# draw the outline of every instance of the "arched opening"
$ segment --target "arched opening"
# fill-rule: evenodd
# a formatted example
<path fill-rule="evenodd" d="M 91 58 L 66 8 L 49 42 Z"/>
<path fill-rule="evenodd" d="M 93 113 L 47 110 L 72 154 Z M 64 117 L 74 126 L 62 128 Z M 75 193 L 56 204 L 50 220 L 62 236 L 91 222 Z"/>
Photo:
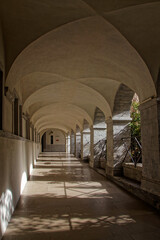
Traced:
<path fill-rule="evenodd" d="M 131 140 L 130 121 L 131 123 L 130 110 L 132 101 L 134 94 L 134 92 L 124 84 L 121 84 L 119 87 L 115 96 L 113 109 L 112 118 L 107 121 L 107 166 L 106 170 L 107 174 L 112 175 L 121 175 L 123 174 L 123 170 L 122 166 L 124 161 L 125 160 L 129 159 L 129 157 L 126 150 L 130 148 Z"/>
<path fill-rule="evenodd" d="M 58 129 L 51 129 L 47 130 L 42 136 L 41 141 L 42 148 L 42 152 L 64 152 L 66 151 L 65 140 L 65 136 L 64 132 Z"/>
<path fill-rule="evenodd" d="M 78 125 L 76 125 L 76 157 L 79 158 L 80 158 L 81 154 L 81 134 L 80 129 Z"/>
<path fill-rule="evenodd" d="M 82 152 L 83 150 L 82 156 L 83 154 L 83 160 L 88 162 L 90 158 L 90 127 L 88 122 L 85 118 L 84 120 L 83 125 L 83 137 L 82 135 L 83 139 L 83 148 Z"/>
<path fill-rule="evenodd" d="M 105 116 L 103 112 L 97 107 L 95 110 L 94 119 L 93 132 L 94 130 L 94 164 L 97 169 L 97 167 L 100 168 L 105 169 L 106 161 L 106 138 L 107 132 L 106 127 Z"/>

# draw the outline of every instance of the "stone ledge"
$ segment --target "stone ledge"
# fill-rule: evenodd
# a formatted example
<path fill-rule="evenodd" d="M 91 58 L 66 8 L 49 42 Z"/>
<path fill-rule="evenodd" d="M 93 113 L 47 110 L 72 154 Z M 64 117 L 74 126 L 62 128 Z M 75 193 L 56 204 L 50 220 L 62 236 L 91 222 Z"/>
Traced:
<path fill-rule="evenodd" d="M 5 138 L 17 140 L 26 141 L 33 142 L 35 141 L 30 140 L 20 136 L 12 134 L 12 133 L 1 130 L 0 131 L 0 137 Z M 37 143 L 36 141 L 35 143 Z"/>
<path fill-rule="evenodd" d="M 142 189 L 140 184 L 137 184 L 139 183 L 120 177 L 116 177 L 108 176 L 106 177 L 115 183 L 119 186 L 131 193 L 145 202 L 146 202 L 155 208 L 160 212 L 160 198 L 159 196 Z"/>
<path fill-rule="evenodd" d="M 141 182 L 142 176 L 142 164 L 140 163 L 137 164 L 135 168 L 134 163 L 123 163 L 123 172 L 124 176 L 130 179 L 137 180 L 135 181 Z"/>
<path fill-rule="evenodd" d="M 136 182 L 137 181 L 130 180 L 126 178 L 120 177 L 110 176 L 106 175 L 105 171 L 101 169 L 96 169 L 94 168 L 95 171 L 101 175 L 115 183 L 115 184 L 119 186 L 128 192 L 132 194 L 137 197 L 143 201 L 147 203 L 158 210 L 160 213 L 160 198 L 159 196 L 142 189 L 140 183 Z"/>

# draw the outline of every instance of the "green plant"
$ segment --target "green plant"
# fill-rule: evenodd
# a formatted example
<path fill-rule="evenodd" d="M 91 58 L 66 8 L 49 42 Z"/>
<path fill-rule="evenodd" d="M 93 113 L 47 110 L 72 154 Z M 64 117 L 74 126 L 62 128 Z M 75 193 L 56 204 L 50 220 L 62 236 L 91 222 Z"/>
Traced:
<path fill-rule="evenodd" d="M 132 101 L 131 110 L 131 117 L 132 119 L 130 124 L 131 130 L 131 153 L 136 165 L 137 162 L 142 162 L 141 149 L 139 145 L 140 144 L 141 144 L 141 121 L 139 107 L 139 100 L 137 96 L 135 96 Z M 137 142 L 138 139 L 139 144 Z"/>
<path fill-rule="evenodd" d="M 141 125 L 140 112 L 138 108 L 139 106 L 139 102 L 138 102 L 134 100 L 132 101 L 131 110 L 131 117 L 132 119 L 130 124 L 131 130 L 131 137 L 137 137 L 140 141 L 141 133 Z"/>

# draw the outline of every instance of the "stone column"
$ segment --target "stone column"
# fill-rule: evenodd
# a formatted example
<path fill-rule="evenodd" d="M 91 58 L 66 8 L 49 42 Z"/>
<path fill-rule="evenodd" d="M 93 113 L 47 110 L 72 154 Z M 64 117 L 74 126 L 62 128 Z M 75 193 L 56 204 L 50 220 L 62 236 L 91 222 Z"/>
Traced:
<path fill-rule="evenodd" d="M 70 135 L 67 135 L 66 138 L 66 153 L 70 153 Z"/>
<path fill-rule="evenodd" d="M 40 143 L 40 134 L 38 132 L 38 143 Z"/>
<path fill-rule="evenodd" d="M 80 156 L 79 157 L 81 150 L 81 133 L 79 132 L 80 133 L 76 133 L 76 157 L 79 158 Z"/>
<path fill-rule="evenodd" d="M 122 175 L 122 164 L 124 159 L 126 155 L 126 149 L 123 141 L 122 140 L 124 137 L 126 146 L 129 148 L 131 140 L 130 129 L 129 125 L 130 119 L 121 120 L 123 119 L 116 120 L 110 119 L 106 121 L 107 125 L 107 157 L 106 174 L 110 176 Z"/>
<path fill-rule="evenodd" d="M 32 141 L 34 141 L 34 126 L 32 126 Z"/>
<path fill-rule="evenodd" d="M 94 168 L 94 130 L 92 125 L 90 128 L 90 162 L 89 163 L 90 167 Z"/>
<path fill-rule="evenodd" d="M 27 117 L 26 124 L 26 138 L 30 140 L 30 122 L 28 118 Z"/>
<path fill-rule="evenodd" d="M 71 132 L 70 142 L 71 150 L 71 154 L 74 154 L 75 150 L 74 148 L 75 146 L 74 140 L 75 142 L 74 136 L 74 132 Z"/>
<path fill-rule="evenodd" d="M 76 132 L 74 132 L 74 155 L 76 158 Z"/>
<path fill-rule="evenodd" d="M 22 123 L 22 105 L 19 105 L 19 136 L 23 137 L 22 136 L 22 126 L 23 128 Z"/>
<path fill-rule="evenodd" d="M 19 134 L 19 103 L 18 98 L 15 98 L 14 103 L 14 134 L 17 135 Z"/>
<path fill-rule="evenodd" d="M 95 167 L 100 168 L 98 167 L 102 167 L 102 163 L 100 158 L 102 157 L 102 153 L 104 146 L 104 142 L 106 139 L 106 127 L 102 126 L 97 126 L 95 127 L 94 128 L 94 149 L 95 147 L 94 156 L 94 163 Z M 104 166 L 105 168 L 105 165 Z"/>
<path fill-rule="evenodd" d="M 81 160 L 83 160 L 83 131 L 81 131 Z"/>
<path fill-rule="evenodd" d="M 113 141 L 113 123 L 112 119 L 109 119 L 106 121 L 107 125 L 107 155 L 106 170 L 106 174 L 109 175 L 113 176 L 114 159 L 113 154 L 113 144 L 114 146 Z"/>
<path fill-rule="evenodd" d="M 37 141 L 37 130 L 35 128 L 35 137 L 34 138 L 36 143 Z"/>
<path fill-rule="evenodd" d="M 87 160 L 90 154 L 90 130 L 86 131 L 83 131 L 83 159 Z"/>
<path fill-rule="evenodd" d="M 158 113 L 159 105 L 160 103 L 155 99 L 150 99 L 140 105 L 141 121 L 141 130 L 142 152 L 142 162 L 143 166 L 142 171 L 142 178 L 141 185 L 142 189 L 146 190 L 154 194 L 160 195 L 160 146 L 159 123 L 159 111 Z"/>

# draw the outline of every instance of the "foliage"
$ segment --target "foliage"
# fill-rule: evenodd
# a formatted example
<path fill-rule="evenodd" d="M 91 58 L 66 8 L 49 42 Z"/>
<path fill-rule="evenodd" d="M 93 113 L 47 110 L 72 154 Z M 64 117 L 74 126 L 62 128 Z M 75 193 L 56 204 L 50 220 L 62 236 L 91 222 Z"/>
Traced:
<path fill-rule="evenodd" d="M 140 141 L 141 131 L 140 127 L 141 125 L 140 112 L 138 108 L 139 106 L 139 102 L 133 100 L 131 107 L 131 116 L 132 120 L 130 124 L 131 130 L 131 136 L 133 137 L 137 137 Z"/>
<path fill-rule="evenodd" d="M 136 137 L 139 142 L 141 145 L 141 125 L 140 112 L 138 108 L 139 108 L 139 101 L 138 97 L 134 97 L 132 102 L 131 109 L 131 116 L 132 120 L 130 124 L 131 130 L 131 150 L 132 156 L 134 160 L 136 166 L 137 161 L 138 162 L 142 162 L 141 150 L 136 140 L 135 139 Z"/>

